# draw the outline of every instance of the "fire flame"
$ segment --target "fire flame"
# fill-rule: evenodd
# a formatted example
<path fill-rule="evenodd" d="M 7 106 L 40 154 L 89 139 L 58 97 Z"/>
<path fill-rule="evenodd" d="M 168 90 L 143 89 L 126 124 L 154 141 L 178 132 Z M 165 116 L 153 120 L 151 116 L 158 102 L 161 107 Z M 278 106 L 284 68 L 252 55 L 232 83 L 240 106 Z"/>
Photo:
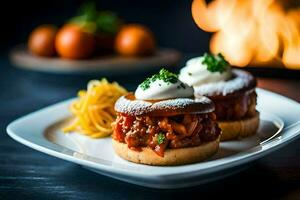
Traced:
<path fill-rule="evenodd" d="M 274 0 L 215 0 L 208 4 L 205 0 L 194 0 L 192 4 L 192 15 L 194 20 L 199 27 L 205 31 L 210 32 L 214 32 L 210 42 L 210 49 L 212 53 L 217 53 L 221 52 L 232 65 L 243 67 L 243 66 L 252 65 L 258 66 L 262 65 L 267 66 L 284 66 L 291 69 L 300 69 L 300 9 L 296 8 L 285 10 L 279 2 Z"/>

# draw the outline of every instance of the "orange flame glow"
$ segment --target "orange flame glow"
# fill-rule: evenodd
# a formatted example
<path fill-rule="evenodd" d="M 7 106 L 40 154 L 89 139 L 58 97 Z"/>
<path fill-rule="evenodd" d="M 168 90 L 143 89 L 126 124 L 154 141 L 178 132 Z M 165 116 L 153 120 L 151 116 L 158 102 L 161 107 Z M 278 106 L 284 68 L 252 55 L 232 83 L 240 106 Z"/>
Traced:
<path fill-rule="evenodd" d="M 222 53 L 232 65 L 243 67 L 243 66 L 252 65 L 258 66 L 262 65 L 267 66 L 284 66 L 293 69 L 300 69 L 300 9 L 292 9 L 285 11 L 279 2 L 274 0 L 215 0 L 208 4 L 203 0 L 194 0 L 192 4 L 192 15 L 194 20 L 199 27 L 205 31 L 210 32 L 214 32 L 210 42 L 210 50 L 214 53 Z"/>

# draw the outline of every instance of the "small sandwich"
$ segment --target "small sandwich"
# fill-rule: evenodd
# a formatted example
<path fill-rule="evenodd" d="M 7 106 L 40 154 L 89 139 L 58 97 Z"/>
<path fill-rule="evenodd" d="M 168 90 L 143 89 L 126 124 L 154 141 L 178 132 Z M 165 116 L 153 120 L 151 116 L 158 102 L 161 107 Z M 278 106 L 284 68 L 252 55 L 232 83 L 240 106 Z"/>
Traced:
<path fill-rule="evenodd" d="M 159 73 L 152 76 L 139 85 L 134 94 L 133 93 L 120 97 L 115 104 L 115 109 L 117 113 L 117 119 L 113 125 L 114 129 L 113 138 L 113 147 L 116 153 L 121 157 L 131 162 L 140 163 L 151 165 L 180 165 L 202 161 L 216 153 L 219 147 L 219 142 L 221 130 L 217 125 L 213 102 L 206 97 L 199 97 L 194 100 L 194 92 L 193 88 L 183 83 L 179 80 L 177 75 L 163 69 Z"/>
<path fill-rule="evenodd" d="M 190 59 L 184 68 L 182 68 L 179 75 L 179 79 L 190 86 L 193 86 L 196 99 L 205 96 L 211 99 L 215 105 L 215 114 L 216 114 L 219 126 L 222 130 L 221 140 L 233 140 L 253 135 L 256 133 L 259 126 L 259 113 L 256 109 L 257 96 L 255 91 L 256 85 L 256 79 L 249 73 L 245 71 L 236 69 L 232 69 L 228 62 L 224 58 L 221 54 L 215 55 L 205 53 L 204 56 Z"/>

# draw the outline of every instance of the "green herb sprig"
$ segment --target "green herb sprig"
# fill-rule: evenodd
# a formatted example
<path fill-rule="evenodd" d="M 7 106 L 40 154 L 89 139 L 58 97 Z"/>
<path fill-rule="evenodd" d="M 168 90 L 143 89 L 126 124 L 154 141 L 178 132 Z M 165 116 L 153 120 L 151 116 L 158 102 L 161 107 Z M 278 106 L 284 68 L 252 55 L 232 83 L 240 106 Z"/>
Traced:
<path fill-rule="evenodd" d="M 220 53 L 216 55 L 211 54 L 209 53 L 205 53 L 203 57 L 204 57 L 204 61 L 203 59 L 202 64 L 205 64 L 207 66 L 207 70 L 209 70 L 211 72 L 219 72 L 221 73 L 225 71 L 229 65 L 229 63 L 225 60 L 224 56 Z"/>
<path fill-rule="evenodd" d="M 158 145 L 162 144 L 165 140 L 165 135 L 164 134 L 160 132 L 159 134 L 158 132 L 157 139 L 157 143 Z"/>
<path fill-rule="evenodd" d="M 82 27 L 85 31 L 93 33 L 99 33 L 112 35 L 116 34 L 120 27 L 122 23 L 120 18 L 113 12 L 109 11 L 101 11 L 97 10 L 97 8 L 95 2 L 87 2 L 80 7 L 78 16 L 76 16 L 70 19 L 70 22 L 78 25 Z"/>
<path fill-rule="evenodd" d="M 167 70 L 163 68 L 163 69 L 160 70 L 158 74 L 153 75 L 152 77 L 148 78 L 138 86 L 143 90 L 147 90 L 146 89 L 150 88 L 150 84 L 155 81 L 157 80 L 161 80 L 167 83 L 167 84 L 176 83 L 178 80 L 178 75 Z"/>

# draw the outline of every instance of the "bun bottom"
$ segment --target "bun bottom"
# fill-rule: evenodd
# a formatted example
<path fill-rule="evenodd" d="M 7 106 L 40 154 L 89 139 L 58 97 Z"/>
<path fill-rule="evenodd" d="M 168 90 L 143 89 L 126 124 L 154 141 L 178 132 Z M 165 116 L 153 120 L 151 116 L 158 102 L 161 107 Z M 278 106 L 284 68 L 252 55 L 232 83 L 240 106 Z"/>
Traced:
<path fill-rule="evenodd" d="M 238 139 L 250 136 L 256 134 L 257 130 L 259 126 L 259 112 L 256 112 L 256 115 L 250 118 L 245 119 L 241 120 L 233 121 L 218 121 L 218 124 L 222 131 L 221 137 L 221 141 L 232 140 Z"/>
<path fill-rule="evenodd" d="M 164 157 L 159 156 L 151 149 L 147 147 L 143 147 L 141 152 L 131 150 L 125 143 L 121 143 L 113 139 L 112 140 L 113 147 L 115 151 L 118 155 L 124 159 L 135 163 L 139 163 L 149 165 L 157 165 L 161 166 L 174 165 L 180 165 L 198 162 L 202 161 L 208 158 L 214 154 L 218 151 L 220 138 L 219 136 L 216 140 L 199 145 L 201 146 L 183 148 L 175 149 L 167 149 L 164 153 Z"/>

